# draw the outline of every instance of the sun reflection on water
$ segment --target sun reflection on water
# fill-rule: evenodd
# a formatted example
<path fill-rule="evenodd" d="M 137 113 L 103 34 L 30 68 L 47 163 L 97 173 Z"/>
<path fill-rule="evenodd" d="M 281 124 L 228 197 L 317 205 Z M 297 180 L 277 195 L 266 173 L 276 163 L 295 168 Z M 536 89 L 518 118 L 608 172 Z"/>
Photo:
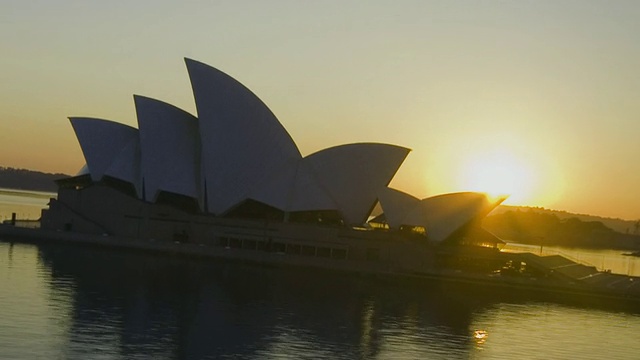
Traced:
<path fill-rule="evenodd" d="M 473 334 L 473 338 L 477 346 L 478 345 L 483 345 L 487 340 L 489 335 L 487 331 L 483 330 L 475 330 Z"/>

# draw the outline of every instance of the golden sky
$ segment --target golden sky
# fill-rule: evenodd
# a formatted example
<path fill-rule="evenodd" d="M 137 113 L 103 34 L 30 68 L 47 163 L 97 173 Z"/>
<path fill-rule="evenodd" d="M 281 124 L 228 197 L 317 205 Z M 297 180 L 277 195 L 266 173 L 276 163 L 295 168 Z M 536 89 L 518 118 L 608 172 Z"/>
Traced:
<path fill-rule="evenodd" d="M 140 94 L 166 101 L 196 114 L 183 57 L 190 57 L 223 70 L 248 86 L 272 109 L 305 154 L 338 144 L 363 141 L 395 143 L 414 149 L 390 185 L 420 197 L 455 191 L 474 190 L 511 193 L 510 203 L 632 219 L 640 218 L 640 4 L 636 1 L 279 1 L 179 2 L 157 1 L 1 1 L 0 5 L 0 165 L 73 174 L 85 163 L 67 116 L 94 116 L 136 125 L 132 94 Z"/>

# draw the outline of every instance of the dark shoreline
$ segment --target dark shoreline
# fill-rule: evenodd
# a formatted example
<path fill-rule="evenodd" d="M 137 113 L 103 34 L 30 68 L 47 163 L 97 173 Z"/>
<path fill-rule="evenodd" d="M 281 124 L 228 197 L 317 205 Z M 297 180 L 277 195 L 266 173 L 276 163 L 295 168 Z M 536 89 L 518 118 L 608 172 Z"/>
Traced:
<path fill-rule="evenodd" d="M 233 252 L 228 249 L 189 243 L 149 241 L 108 236 L 73 233 L 23 228 L 0 224 L 0 241 L 14 243 L 27 243 L 39 245 L 57 245 L 79 247 L 87 246 L 96 248 L 100 247 L 108 250 L 144 253 L 170 257 L 177 257 L 202 261 L 215 260 L 217 261 L 243 263 L 255 266 L 270 267 L 295 268 L 316 271 L 347 274 L 372 278 L 376 280 L 409 286 L 429 284 L 450 289 L 469 291 L 473 294 L 485 295 L 487 289 L 491 289 L 492 296 L 501 299 L 515 299 L 527 301 L 547 301 L 582 306 L 612 309 L 636 313 L 640 313 L 640 297 L 614 292 L 605 292 L 600 289 L 588 289 L 577 286 L 561 286 L 542 283 L 532 283 L 526 279 L 482 276 L 451 271 L 443 271 L 431 273 L 399 273 L 377 268 L 364 268 L 357 264 L 345 263 L 339 267 L 335 264 L 307 263 L 283 254 L 267 253 L 257 253 L 253 254 Z"/>

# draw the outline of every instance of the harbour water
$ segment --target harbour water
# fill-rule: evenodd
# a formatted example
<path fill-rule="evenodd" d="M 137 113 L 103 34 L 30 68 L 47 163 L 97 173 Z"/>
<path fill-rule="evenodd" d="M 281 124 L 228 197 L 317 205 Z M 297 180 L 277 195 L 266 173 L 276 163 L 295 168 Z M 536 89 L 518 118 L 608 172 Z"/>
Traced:
<path fill-rule="evenodd" d="M 17 218 L 22 219 L 35 220 L 39 218 L 41 213 L 41 209 L 46 207 L 51 197 L 55 197 L 55 194 L 43 192 L 6 189 L 0 188 L 0 222 L 11 219 L 12 212 L 16 214 Z"/>
<path fill-rule="evenodd" d="M 437 283 L 411 286 L 390 281 L 335 273 L 253 266 L 244 264 L 178 259 L 163 255 L 153 255 L 83 247 L 21 244 L 2 238 L 0 251 L 0 359 L 202 359 L 235 358 L 425 359 L 637 359 L 640 352 L 640 314 L 528 300 L 471 289 L 451 289 Z M 601 255 L 604 266 L 611 266 L 607 259 L 618 255 L 604 251 Z M 566 250 L 572 256 L 593 256 L 592 252 Z"/>

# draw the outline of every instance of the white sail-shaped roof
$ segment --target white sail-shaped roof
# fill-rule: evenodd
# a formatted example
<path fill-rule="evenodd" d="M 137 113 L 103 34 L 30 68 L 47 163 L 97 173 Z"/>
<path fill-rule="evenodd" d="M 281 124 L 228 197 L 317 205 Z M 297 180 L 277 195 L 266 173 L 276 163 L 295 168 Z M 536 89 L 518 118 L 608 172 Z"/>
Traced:
<path fill-rule="evenodd" d="M 338 204 L 333 198 L 330 192 L 319 179 L 316 175 L 312 167 L 312 161 L 309 161 L 308 158 L 304 158 L 299 163 L 294 184 L 290 191 L 290 200 L 288 210 L 292 212 L 299 211 L 324 210 L 341 210 Z"/>
<path fill-rule="evenodd" d="M 104 175 L 131 183 L 134 187 L 139 198 L 142 197 L 142 190 L 140 170 L 140 149 L 139 138 L 137 136 L 133 138 L 125 145 L 105 172 Z"/>
<path fill-rule="evenodd" d="M 245 200 L 252 199 L 288 212 L 324 210 L 338 210 L 347 224 L 356 225 L 364 223 L 379 197 L 380 192 L 388 185 L 410 150 L 406 148 L 387 144 L 367 143 L 342 145 L 323 150 L 303 158 L 293 140 L 274 115 L 258 97 L 237 81 L 219 70 L 199 62 L 186 59 L 199 118 L 168 104 L 141 96 L 134 96 L 140 131 L 128 126 L 105 120 L 85 118 L 70 118 L 86 159 L 88 172 L 94 181 L 100 181 L 105 175 L 134 184 L 139 196 L 149 201 L 156 201 L 160 192 L 169 192 L 197 199 L 202 209 L 220 215 Z M 386 201 L 381 195 L 392 223 L 403 224 L 400 209 L 408 205 L 391 192 Z"/>
<path fill-rule="evenodd" d="M 386 220 L 386 221 L 390 228 L 398 228 L 405 223 L 403 221 L 407 214 L 420 203 L 420 199 L 401 191 L 392 188 L 384 187 L 379 193 L 378 198 L 382 207 Z"/>
<path fill-rule="evenodd" d="M 90 174 L 90 173 L 87 165 L 86 162 L 76 174 L 75 176 L 91 175 Z"/>
<path fill-rule="evenodd" d="M 284 211 L 288 211 L 291 196 L 290 192 L 295 183 L 298 170 L 299 160 L 291 160 L 280 167 L 271 171 L 267 177 L 259 184 L 248 193 L 248 198 L 258 201 Z"/>
<path fill-rule="evenodd" d="M 92 180 L 99 181 L 106 175 L 131 183 L 140 195 L 139 160 L 139 143 L 138 130 L 132 127 L 108 120 L 91 118 L 71 117 L 70 120 L 80 144 Z"/>
<path fill-rule="evenodd" d="M 490 201 L 486 194 L 473 192 L 462 192 L 458 193 L 450 193 L 427 198 L 420 201 L 420 203 L 407 213 L 402 222 L 405 225 L 411 225 L 422 226 L 426 228 L 428 237 L 432 240 L 438 242 L 444 240 L 457 230 L 474 220 L 485 216 L 503 201 L 503 198 L 496 201 Z"/>
<path fill-rule="evenodd" d="M 271 172 L 269 177 L 250 193 L 249 197 L 255 200 L 259 201 L 287 212 L 318 210 L 338 210 L 338 206 L 315 176 L 308 162 L 304 159 L 300 159 L 286 164 L 285 168 L 279 169 L 275 169 Z"/>
<path fill-rule="evenodd" d="M 354 225 L 363 224 L 372 210 L 377 200 L 379 191 L 387 186 L 408 154 L 410 150 L 406 148 L 394 145 L 375 143 L 359 143 L 338 146 L 322 150 L 306 157 L 302 160 L 309 165 L 319 183 L 327 192 L 336 204 L 346 223 Z"/>
<path fill-rule="evenodd" d="M 159 192 L 164 191 L 186 196 L 200 200 L 200 148 L 197 118 L 187 112 L 167 103 L 158 100 L 136 95 L 134 97 L 140 134 L 141 158 L 141 172 L 145 190 L 145 200 L 150 201 L 155 201 Z"/>
<path fill-rule="evenodd" d="M 301 158 L 299 151 L 292 139 L 274 115 L 262 101 L 248 89 L 236 80 L 222 72 L 205 64 L 189 59 L 185 59 L 193 90 L 198 114 L 202 151 L 203 175 L 207 206 L 210 212 L 220 214 L 246 198 L 249 191 L 256 188 L 267 176 L 270 171 L 284 168 L 289 161 Z"/>

